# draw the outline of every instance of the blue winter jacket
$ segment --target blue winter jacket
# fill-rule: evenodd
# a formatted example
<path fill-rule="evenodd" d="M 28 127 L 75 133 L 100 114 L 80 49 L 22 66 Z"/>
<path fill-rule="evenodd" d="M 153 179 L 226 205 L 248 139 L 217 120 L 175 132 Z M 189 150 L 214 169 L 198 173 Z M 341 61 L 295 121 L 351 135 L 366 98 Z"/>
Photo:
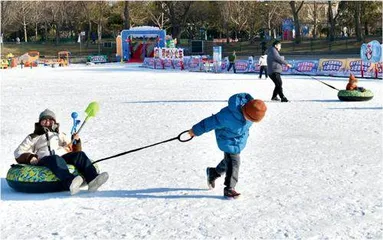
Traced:
<path fill-rule="evenodd" d="M 228 106 L 223 108 L 220 112 L 209 117 L 204 119 L 192 127 L 193 132 L 197 136 L 199 136 L 214 129 L 215 129 L 216 139 L 219 149 L 227 153 L 233 154 L 237 154 L 241 152 L 244 148 L 246 144 L 249 134 L 249 129 L 253 123 L 251 121 L 247 121 L 244 117 L 241 109 L 244 104 L 253 99 L 251 95 L 247 93 L 240 93 L 234 95 L 229 98 L 228 102 Z"/>

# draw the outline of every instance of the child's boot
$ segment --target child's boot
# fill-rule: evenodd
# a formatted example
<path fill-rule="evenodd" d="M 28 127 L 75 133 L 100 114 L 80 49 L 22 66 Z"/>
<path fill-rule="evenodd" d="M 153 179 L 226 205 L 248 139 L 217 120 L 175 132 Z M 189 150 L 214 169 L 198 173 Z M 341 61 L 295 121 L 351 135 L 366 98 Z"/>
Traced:
<path fill-rule="evenodd" d="M 80 188 L 83 182 L 83 178 L 80 176 L 76 176 L 72 181 L 69 188 L 71 195 L 73 195 L 77 194 L 80 190 Z"/>
<path fill-rule="evenodd" d="M 216 188 L 215 187 L 215 180 L 219 177 L 221 176 L 217 173 L 215 168 L 210 168 L 209 166 L 206 170 L 207 178 L 207 184 L 209 188 L 210 189 Z"/>
<path fill-rule="evenodd" d="M 225 187 L 224 190 L 224 197 L 228 199 L 238 199 L 241 195 L 240 193 L 236 192 L 234 188 Z"/>
<path fill-rule="evenodd" d="M 88 184 L 88 191 L 93 192 L 97 191 L 98 188 L 102 185 L 108 180 L 109 176 L 107 172 L 104 172 L 100 174 Z"/>

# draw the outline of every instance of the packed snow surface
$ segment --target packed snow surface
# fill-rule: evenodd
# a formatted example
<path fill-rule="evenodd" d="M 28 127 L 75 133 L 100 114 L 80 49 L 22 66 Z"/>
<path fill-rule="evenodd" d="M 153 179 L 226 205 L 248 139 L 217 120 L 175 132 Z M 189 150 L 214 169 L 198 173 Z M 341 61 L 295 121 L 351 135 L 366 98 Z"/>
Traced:
<path fill-rule="evenodd" d="M 200 73 L 143 69 L 136 65 L 106 64 L 90 66 L 77 65 L 61 68 L 45 67 L 1 70 L 1 239 L 382 239 L 383 226 L 382 219 L 382 80 L 361 78 L 358 85 L 373 91 L 375 95 L 372 100 L 364 102 L 340 102 L 337 97 L 337 91 L 308 76 L 282 76 L 285 94 L 291 103 L 270 102 L 274 85 L 270 79 L 259 79 L 257 74 Z M 224 155 L 217 147 L 213 131 L 184 143 L 173 141 L 99 163 L 98 168 L 109 173 L 110 179 L 95 193 L 89 193 L 85 187 L 76 195 L 70 196 L 69 192 L 30 194 L 16 192 L 7 185 L 6 175 L 10 165 L 15 163 L 13 151 L 32 130 L 40 112 L 47 108 L 55 112 L 62 131 L 69 133 L 72 127 L 71 112 L 78 112 L 82 121 L 87 115 L 83 112 L 90 102 L 97 101 L 101 110 L 86 123 L 80 134 L 83 141 L 83 149 L 91 159 L 95 160 L 172 138 L 224 107 L 230 95 L 246 91 L 256 98 L 265 100 L 268 110 L 263 121 L 252 126 L 247 146 L 241 154 L 240 175 L 236 190 L 244 196 L 239 200 L 223 200 L 223 177 L 217 180 L 215 189 L 207 190 L 205 168 L 216 166 Z M 344 89 L 348 78 L 314 77 L 340 89 Z"/>

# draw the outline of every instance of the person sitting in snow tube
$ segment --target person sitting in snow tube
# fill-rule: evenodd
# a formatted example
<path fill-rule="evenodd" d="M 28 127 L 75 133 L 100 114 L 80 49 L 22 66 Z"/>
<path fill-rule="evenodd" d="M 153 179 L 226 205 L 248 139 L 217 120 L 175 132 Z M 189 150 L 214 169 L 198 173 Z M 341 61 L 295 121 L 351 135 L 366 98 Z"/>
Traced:
<path fill-rule="evenodd" d="M 339 100 L 344 101 L 367 101 L 373 98 L 373 93 L 369 90 L 366 89 L 362 87 L 357 87 L 358 79 L 352 74 L 350 74 L 349 81 L 346 87 L 346 90 L 341 90 L 338 92 L 338 96 Z"/>
<path fill-rule="evenodd" d="M 8 184 L 16 190 L 26 192 L 44 192 L 44 190 L 51 191 L 70 190 L 71 195 L 78 193 L 84 181 L 83 176 L 88 184 L 88 190 L 92 192 L 96 190 L 108 180 L 108 173 L 106 172 L 99 174 L 85 153 L 81 151 L 81 141 L 77 133 L 72 136 L 76 143 L 72 143 L 71 139 L 64 133 L 59 132 L 59 125 L 56 121 L 56 116 L 51 110 L 47 109 L 39 114 L 39 122 L 35 124 L 35 129 L 33 133 L 28 135 L 20 145 L 16 149 L 14 153 L 15 159 L 21 165 L 16 165 L 16 170 L 11 171 L 14 174 L 8 174 L 7 179 Z M 37 167 L 41 168 L 41 172 L 38 172 L 39 177 L 44 178 L 46 173 L 47 168 L 60 180 L 56 183 L 62 186 L 59 188 L 51 188 L 43 185 L 40 178 L 37 182 L 41 189 L 35 187 L 29 191 L 23 184 L 23 176 L 14 176 L 17 171 L 17 167 L 20 168 L 28 167 L 29 163 L 31 166 L 30 170 L 38 168 Z M 74 171 L 70 172 L 67 164 L 71 164 L 77 169 L 78 173 Z M 32 174 L 37 172 L 31 171 Z M 34 178 L 34 176 L 26 176 Z M 10 171 L 15 168 L 14 166 Z"/>
<path fill-rule="evenodd" d="M 366 91 L 365 90 L 363 87 L 359 87 L 357 86 L 358 80 L 352 73 L 351 75 L 350 73 L 349 82 L 346 86 L 346 90 L 351 91 L 356 90 L 362 92 Z"/>

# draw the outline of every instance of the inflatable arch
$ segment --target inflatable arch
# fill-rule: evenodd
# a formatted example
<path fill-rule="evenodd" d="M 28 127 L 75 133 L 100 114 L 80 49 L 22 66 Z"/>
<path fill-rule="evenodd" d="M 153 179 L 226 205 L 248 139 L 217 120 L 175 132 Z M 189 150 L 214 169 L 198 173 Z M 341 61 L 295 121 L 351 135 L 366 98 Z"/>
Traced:
<path fill-rule="evenodd" d="M 121 33 L 122 54 L 122 58 L 124 61 L 128 61 L 132 58 L 131 54 L 133 50 L 132 42 L 131 40 L 135 38 L 141 38 L 146 39 L 153 38 L 157 39 L 157 46 L 153 46 L 153 48 L 156 47 L 165 47 L 165 41 L 166 31 L 160 29 L 156 27 L 146 27 L 142 26 L 144 27 L 138 27 L 132 28 L 128 30 L 123 30 Z M 137 50 L 140 51 L 142 50 Z"/>

